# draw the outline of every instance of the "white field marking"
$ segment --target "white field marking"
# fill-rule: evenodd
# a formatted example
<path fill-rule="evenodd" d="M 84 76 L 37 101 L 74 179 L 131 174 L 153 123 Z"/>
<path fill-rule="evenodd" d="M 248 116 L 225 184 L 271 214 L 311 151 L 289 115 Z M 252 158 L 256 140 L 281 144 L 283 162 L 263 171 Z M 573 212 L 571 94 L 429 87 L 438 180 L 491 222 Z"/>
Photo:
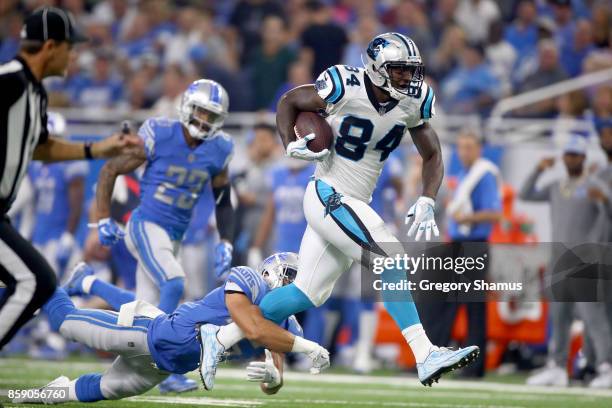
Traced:
<path fill-rule="evenodd" d="M 527 386 L 523 384 L 507 384 L 487 381 L 485 382 L 448 379 L 442 379 L 440 384 L 436 384 L 431 388 L 422 386 L 415 376 L 397 376 L 393 377 L 353 375 L 349 374 L 328 374 L 312 375 L 307 373 L 291 372 L 284 372 L 284 381 L 328 383 L 333 384 L 352 384 L 410 388 L 419 388 L 424 394 L 433 389 L 440 390 L 482 390 L 496 392 L 530 394 L 558 395 L 559 394 L 604 397 L 612 397 L 612 390 L 601 390 L 578 387 L 549 387 Z M 245 380 L 245 370 L 228 368 L 219 367 L 216 378 L 221 379 L 234 379 Z"/>
<path fill-rule="evenodd" d="M 445 399 L 469 399 L 488 400 L 501 397 L 498 394 L 478 392 L 463 392 L 460 394 L 445 392 L 437 392 L 434 390 L 427 390 L 427 397 Z M 374 389 L 370 388 L 364 389 L 356 389 L 352 388 L 342 390 L 351 395 L 376 396 L 407 398 L 412 397 L 405 390 L 381 389 Z M 342 392 L 338 388 L 328 387 L 306 387 L 295 385 L 285 384 L 283 388 L 284 392 L 297 393 L 303 393 L 312 395 L 319 394 L 337 394 Z M 557 399 L 562 400 L 566 400 L 567 396 L 553 395 L 537 395 L 525 394 L 523 395 L 504 395 L 502 399 L 516 401 L 548 401 Z M 247 383 L 245 385 L 216 383 L 215 390 L 253 391 L 257 389 Z M 580 399 L 595 400 L 595 398 L 588 396 L 575 396 Z"/>
<path fill-rule="evenodd" d="M 253 400 L 222 399 L 218 398 L 200 397 L 132 397 L 123 400 L 125 401 L 136 402 L 145 402 L 165 404 L 173 404 L 194 405 L 211 406 L 234 407 L 248 408 L 260 406 L 265 403 Z"/>
<path fill-rule="evenodd" d="M 383 402 L 368 400 L 351 401 L 332 399 L 276 399 L 278 398 L 239 400 L 202 397 L 131 397 L 123 401 L 140 402 L 147 402 L 156 403 L 213 406 L 243 407 L 248 408 L 260 406 L 266 404 L 290 404 L 298 406 L 304 406 L 308 404 L 315 405 L 372 406 L 402 407 L 413 408 L 526 408 L 522 406 L 510 405 L 485 405 L 445 404 L 425 402 L 424 403 L 414 402 Z"/>

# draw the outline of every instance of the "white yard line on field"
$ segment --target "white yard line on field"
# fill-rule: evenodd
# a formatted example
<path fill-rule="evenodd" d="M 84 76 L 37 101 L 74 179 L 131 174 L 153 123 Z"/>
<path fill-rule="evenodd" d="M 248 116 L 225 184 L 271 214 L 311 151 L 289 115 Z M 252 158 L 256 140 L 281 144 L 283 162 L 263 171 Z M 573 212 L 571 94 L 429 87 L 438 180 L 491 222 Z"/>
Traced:
<path fill-rule="evenodd" d="M 276 398 L 241 400 L 200 397 L 194 397 L 188 398 L 174 397 L 132 397 L 124 401 L 159 403 L 173 404 L 211 406 L 220 406 L 243 407 L 247 408 L 260 406 L 264 404 L 294 404 L 297 406 L 303 406 L 307 404 L 314 405 L 331 405 L 354 406 L 376 406 L 408 408 L 526 408 L 522 406 L 510 405 L 501 405 L 445 404 L 426 402 L 427 403 L 411 402 L 384 402 L 367 400 L 351 401 L 332 399 L 280 399 Z"/>
<path fill-rule="evenodd" d="M 469 381 L 442 379 L 439 384 L 434 384 L 433 389 L 441 390 L 448 389 L 475 390 L 482 390 L 494 392 L 504 392 L 528 394 L 538 394 L 555 395 L 559 394 L 589 396 L 606 397 L 612 398 L 612 390 L 601 390 L 578 387 L 565 388 L 561 387 L 543 387 L 527 386 L 523 384 L 509 384 L 486 381 Z M 349 384 L 370 385 L 421 389 L 425 393 L 429 392 L 430 387 L 424 387 L 420 384 L 415 376 L 388 377 L 378 376 L 366 376 L 346 374 L 328 374 L 312 375 L 307 373 L 291 372 L 284 372 L 284 381 L 309 382 L 320 382 L 332 384 Z M 245 371 L 240 369 L 226 368 L 220 367 L 216 377 L 220 379 L 245 379 Z"/>

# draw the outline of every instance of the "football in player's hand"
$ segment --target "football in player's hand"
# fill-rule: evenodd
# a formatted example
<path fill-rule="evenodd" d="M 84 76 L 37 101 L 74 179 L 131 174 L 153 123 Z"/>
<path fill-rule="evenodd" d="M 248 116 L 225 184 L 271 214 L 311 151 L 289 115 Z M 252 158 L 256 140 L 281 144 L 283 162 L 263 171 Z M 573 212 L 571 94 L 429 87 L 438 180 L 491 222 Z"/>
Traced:
<path fill-rule="evenodd" d="M 324 118 L 313 112 L 302 112 L 298 114 L 296 121 L 295 128 L 296 137 L 301 138 L 311 133 L 315 133 L 315 138 L 307 143 L 308 149 L 314 152 L 321 152 L 322 150 L 330 148 L 333 140 L 332 130 Z"/>

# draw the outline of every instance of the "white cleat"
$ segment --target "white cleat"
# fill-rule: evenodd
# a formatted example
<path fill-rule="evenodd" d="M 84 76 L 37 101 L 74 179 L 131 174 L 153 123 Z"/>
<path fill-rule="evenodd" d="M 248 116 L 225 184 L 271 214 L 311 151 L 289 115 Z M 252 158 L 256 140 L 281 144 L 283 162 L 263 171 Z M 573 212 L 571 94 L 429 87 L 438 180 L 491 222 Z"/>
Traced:
<path fill-rule="evenodd" d="M 440 377 L 446 373 L 466 366 L 476 360 L 480 352 L 479 346 L 470 346 L 455 350 L 444 347 L 438 347 L 432 348 L 429 354 L 423 363 L 417 364 L 418 377 L 420 382 L 426 386 L 432 386 L 433 382 L 437 383 Z"/>
<path fill-rule="evenodd" d="M 553 361 L 549 361 L 546 366 L 527 378 L 526 384 L 532 386 L 546 386 L 567 387 L 569 384 L 569 378 L 566 370 L 558 366 Z"/>
<path fill-rule="evenodd" d="M 220 327 L 212 324 L 206 324 L 201 326 L 198 333 L 201 349 L 199 371 L 200 376 L 205 389 L 211 391 L 214 386 L 216 371 L 218 364 L 223 360 L 225 349 L 223 345 L 217 340 L 217 334 Z"/>
<path fill-rule="evenodd" d="M 597 371 L 597 375 L 589 384 L 589 388 L 603 389 L 607 389 L 612 388 L 612 365 L 608 362 L 600 364 Z"/>
<path fill-rule="evenodd" d="M 49 405 L 65 402 L 69 402 L 69 393 L 70 379 L 65 376 L 60 376 L 43 387 L 37 389 L 23 390 L 20 391 L 20 396 L 12 399 L 12 403 L 33 403 Z"/>

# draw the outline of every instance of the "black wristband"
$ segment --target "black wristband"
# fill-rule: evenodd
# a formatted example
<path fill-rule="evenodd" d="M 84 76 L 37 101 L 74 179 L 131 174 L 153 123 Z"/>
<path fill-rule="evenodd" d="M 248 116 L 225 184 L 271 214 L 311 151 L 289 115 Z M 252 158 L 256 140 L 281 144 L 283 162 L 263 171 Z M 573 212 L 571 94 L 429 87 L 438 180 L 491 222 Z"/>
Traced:
<path fill-rule="evenodd" d="M 95 159 L 94 158 L 92 152 L 92 142 L 86 142 L 84 145 L 84 150 L 85 158 L 89 160 Z"/>

